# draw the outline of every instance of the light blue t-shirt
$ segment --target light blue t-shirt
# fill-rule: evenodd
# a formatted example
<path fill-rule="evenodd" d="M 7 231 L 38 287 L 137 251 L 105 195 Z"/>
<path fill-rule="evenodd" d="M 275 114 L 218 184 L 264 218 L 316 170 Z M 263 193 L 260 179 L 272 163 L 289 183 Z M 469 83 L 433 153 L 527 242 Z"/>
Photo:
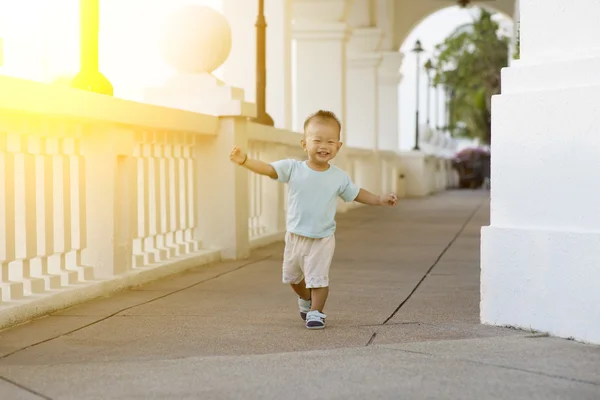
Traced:
<path fill-rule="evenodd" d="M 335 217 L 338 195 L 346 202 L 353 202 L 358 195 L 360 190 L 351 180 L 347 173 L 332 165 L 327 171 L 316 171 L 307 166 L 305 161 L 301 161 L 290 159 L 286 159 L 271 163 L 278 175 L 277 180 L 288 184 L 287 230 L 298 235 L 311 238 L 323 238 L 334 234 L 336 227 Z"/>

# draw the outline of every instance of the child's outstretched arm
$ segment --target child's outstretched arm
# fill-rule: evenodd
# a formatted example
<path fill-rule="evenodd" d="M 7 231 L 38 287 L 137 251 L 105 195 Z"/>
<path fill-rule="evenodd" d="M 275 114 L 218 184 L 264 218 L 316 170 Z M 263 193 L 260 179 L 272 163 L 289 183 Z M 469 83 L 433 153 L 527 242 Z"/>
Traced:
<path fill-rule="evenodd" d="M 273 179 L 277 179 L 278 175 L 275 169 L 270 165 L 266 163 L 261 161 L 248 158 L 247 153 L 242 152 L 241 148 L 234 147 L 230 154 L 230 160 L 235 163 L 248 169 L 249 170 L 258 174 L 267 176 Z"/>
<path fill-rule="evenodd" d="M 379 205 L 395 206 L 397 203 L 397 196 L 392 193 L 378 196 L 366 190 L 361 188 L 355 200 L 357 202 L 368 205 L 381 206 Z"/>

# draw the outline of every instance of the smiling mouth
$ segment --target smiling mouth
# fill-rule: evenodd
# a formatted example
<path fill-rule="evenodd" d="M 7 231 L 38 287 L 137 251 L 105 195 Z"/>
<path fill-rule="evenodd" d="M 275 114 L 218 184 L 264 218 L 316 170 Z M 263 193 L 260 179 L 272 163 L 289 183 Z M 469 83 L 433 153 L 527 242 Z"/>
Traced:
<path fill-rule="evenodd" d="M 321 152 L 317 152 L 318 155 L 323 156 L 327 156 L 331 153 L 323 151 L 322 151 Z"/>

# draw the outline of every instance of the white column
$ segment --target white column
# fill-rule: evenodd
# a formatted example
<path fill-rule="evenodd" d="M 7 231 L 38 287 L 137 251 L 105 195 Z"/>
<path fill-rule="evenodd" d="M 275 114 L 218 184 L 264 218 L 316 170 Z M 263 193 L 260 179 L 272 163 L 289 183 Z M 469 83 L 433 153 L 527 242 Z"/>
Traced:
<path fill-rule="evenodd" d="M 276 127 L 286 129 L 292 129 L 292 8 L 291 0 L 265 0 L 265 11 L 267 23 L 267 78 L 266 107 L 267 111 L 274 121 Z"/>
<path fill-rule="evenodd" d="M 600 146 L 600 125 L 598 99 L 600 95 L 600 26 L 598 22 L 600 3 L 596 0 L 579 0 L 566 6 L 562 0 L 520 0 L 521 59 L 503 72 L 502 95 L 494 98 L 493 104 L 491 225 L 482 230 L 481 318 L 484 323 L 540 330 L 558 336 L 600 344 L 600 251 L 600 169 L 598 165 L 598 150 Z"/>
<path fill-rule="evenodd" d="M 404 55 L 399 52 L 384 52 L 382 62 L 379 68 L 378 85 L 379 83 L 378 100 L 378 118 L 379 122 L 378 131 L 378 149 L 395 151 L 399 150 L 399 86 L 402 76 L 400 72 L 400 68 Z"/>
<path fill-rule="evenodd" d="M 378 79 L 378 68 L 382 58 L 381 53 L 376 51 L 382 38 L 382 32 L 377 28 L 361 28 L 353 31 L 349 42 L 347 62 L 347 90 L 346 94 L 347 108 L 347 115 L 346 142 L 347 146 L 371 149 L 378 149 L 378 125 L 379 119 L 378 110 L 379 90 Z"/>
<path fill-rule="evenodd" d="M 221 10 L 228 21 L 231 29 L 231 49 L 227 59 L 221 67 L 223 79 L 230 86 L 242 88 L 245 94 L 245 100 L 249 102 L 256 102 L 256 29 L 255 25 L 257 17 L 258 7 L 258 0 L 221 0 Z"/>
<path fill-rule="evenodd" d="M 267 74 L 266 107 L 267 113 L 273 118 L 276 127 L 289 129 L 291 125 L 291 16 L 292 11 L 291 0 L 279 0 L 275 1 L 265 1 L 265 17 L 267 24 L 267 41 L 266 62 Z M 258 10 L 258 0 L 221 0 L 221 9 L 230 23 L 232 36 L 231 51 L 227 59 L 221 68 L 223 79 L 228 85 L 244 89 L 246 102 L 256 102 L 256 25 Z"/>
<path fill-rule="evenodd" d="M 294 101 L 293 118 L 293 130 L 302 131 L 304 119 L 319 109 L 325 109 L 335 112 L 341 121 L 344 128 L 342 132 L 342 141 L 345 137 L 346 115 L 346 98 L 345 94 L 346 86 L 346 51 L 347 27 L 344 22 L 337 22 L 343 19 L 348 2 L 344 0 L 321 0 L 317 2 L 306 0 L 294 0 L 293 49 L 293 97 Z"/>

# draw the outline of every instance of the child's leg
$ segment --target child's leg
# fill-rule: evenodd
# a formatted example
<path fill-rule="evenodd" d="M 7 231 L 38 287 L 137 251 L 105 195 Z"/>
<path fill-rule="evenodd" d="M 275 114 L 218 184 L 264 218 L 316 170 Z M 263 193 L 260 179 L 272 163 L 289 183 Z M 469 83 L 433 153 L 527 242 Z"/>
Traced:
<path fill-rule="evenodd" d="M 303 274 L 300 263 L 301 255 L 298 248 L 298 237 L 288 232 L 285 234 L 285 244 L 282 267 L 282 282 L 286 284 L 290 284 L 296 293 L 301 294 L 294 288 L 298 287 L 300 291 L 303 285 L 306 288 L 304 283 Z M 309 292 L 307 296 L 311 296 Z"/>
<path fill-rule="evenodd" d="M 329 271 L 335 248 L 335 239 L 333 235 L 326 238 L 314 240 L 309 253 L 304 260 L 304 271 L 306 282 L 306 287 L 311 290 L 311 311 L 307 314 L 306 327 L 310 329 L 324 329 L 326 316 L 323 312 L 329 291 Z"/>
<path fill-rule="evenodd" d="M 296 284 L 290 284 L 290 285 L 294 291 L 298 296 L 298 304 L 300 311 L 300 315 L 303 320 L 306 320 L 307 313 L 311 311 L 311 290 L 306 287 L 305 281 L 303 278 L 300 283 Z"/>
<path fill-rule="evenodd" d="M 306 284 L 304 279 L 298 284 L 291 283 L 290 286 L 299 297 L 305 300 L 311 300 L 311 290 L 307 288 L 306 289 Z"/>
<path fill-rule="evenodd" d="M 323 312 L 328 295 L 329 291 L 329 287 L 322 287 L 320 288 L 315 288 L 311 289 L 311 300 L 312 298 L 311 312 L 316 310 L 322 313 Z"/>
<path fill-rule="evenodd" d="M 310 297 L 311 295 L 310 290 L 306 286 L 301 265 L 303 239 L 295 235 L 288 232 L 285 238 L 286 243 L 284 252 L 283 269 L 283 283 L 289 284 L 294 291 L 298 296 L 298 304 L 301 318 L 305 321 L 307 313 L 310 311 L 311 303 Z"/>

